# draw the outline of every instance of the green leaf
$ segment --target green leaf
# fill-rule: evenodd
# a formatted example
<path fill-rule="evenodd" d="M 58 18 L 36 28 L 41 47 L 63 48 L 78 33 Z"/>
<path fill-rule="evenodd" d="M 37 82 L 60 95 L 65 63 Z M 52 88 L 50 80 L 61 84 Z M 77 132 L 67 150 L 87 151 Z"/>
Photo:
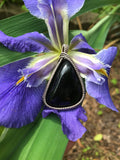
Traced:
<path fill-rule="evenodd" d="M 101 141 L 103 137 L 103 135 L 102 134 L 98 134 L 94 137 L 94 141 Z"/>
<path fill-rule="evenodd" d="M 0 46 L 0 66 L 10 63 L 16 61 L 20 59 L 22 59 L 26 57 L 28 57 L 36 54 L 34 53 L 29 52 L 25 53 L 22 53 L 16 52 L 9 50 L 1 45 Z"/>
<path fill-rule="evenodd" d="M 100 104 L 99 107 L 100 109 L 105 108 L 105 105 Z"/>
<path fill-rule="evenodd" d="M 4 129 L 4 127 L 0 127 L 0 137 Z"/>
<path fill-rule="evenodd" d="M 80 15 L 84 13 L 92 10 L 98 8 L 108 5 L 116 5 L 120 4 L 120 0 L 99 0 L 101 1 L 97 0 L 85 0 L 84 6 L 82 8 L 76 15 L 71 18 L 73 18 Z"/>
<path fill-rule="evenodd" d="M 102 112 L 104 111 L 100 110 L 96 113 L 100 116 L 104 113 Z"/>
<path fill-rule="evenodd" d="M 61 160 L 65 150 L 68 140 L 62 131 L 60 121 L 55 115 L 52 115 L 45 119 L 40 118 L 38 119 L 34 122 L 22 128 L 18 129 L 10 129 L 7 131 L 6 132 L 6 137 L 4 134 L 4 138 L 2 138 L 3 134 L 1 137 L 2 140 L 0 144 L 0 160 L 8 160 L 6 159 L 13 160 L 18 160 L 16 159 L 23 160 L 49 160 L 47 159 L 51 160 L 55 159 L 56 160 Z"/>
<path fill-rule="evenodd" d="M 119 6 L 115 7 L 110 14 L 99 21 L 93 28 L 88 31 L 84 31 L 76 30 L 70 32 L 70 38 L 71 38 L 78 34 L 82 33 L 85 37 L 87 40 L 88 44 L 92 46 L 93 48 L 98 49 L 102 49 L 104 44 L 109 30 L 112 24 L 116 22 L 119 18 L 119 16 L 116 16 L 115 12 L 120 8 L 120 4 Z"/>
<path fill-rule="evenodd" d="M 88 146 L 81 151 L 85 153 L 90 150 L 91 148 L 92 147 Z"/>
<path fill-rule="evenodd" d="M 118 88 L 115 89 L 116 94 L 119 94 L 120 92 Z"/>
<path fill-rule="evenodd" d="M 113 85 L 117 85 L 118 82 L 117 79 L 116 80 L 115 78 L 111 80 L 111 82 Z"/>
<path fill-rule="evenodd" d="M 47 28 L 43 20 L 39 19 L 38 19 L 30 14 L 31 13 L 24 13 L 22 14 L 8 18 L 4 19 L 5 20 L 0 20 L 0 30 L 1 30 L 7 34 L 7 35 L 12 36 L 17 36 L 30 32 L 37 31 L 41 33 L 45 33 L 47 32 Z"/>
<path fill-rule="evenodd" d="M 118 128 L 120 128 L 120 121 L 118 124 Z"/>

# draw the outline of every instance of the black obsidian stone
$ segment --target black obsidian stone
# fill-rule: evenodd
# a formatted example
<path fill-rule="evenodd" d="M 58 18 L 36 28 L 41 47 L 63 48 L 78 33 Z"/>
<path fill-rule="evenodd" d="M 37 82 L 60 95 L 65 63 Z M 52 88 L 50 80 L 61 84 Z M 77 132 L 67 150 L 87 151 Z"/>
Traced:
<path fill-rule="evenodd" d="M 80 101 L 82 97 L 83 93 L 83 91 L 81 83 L 77 74 L 71 62 L 66 59 L 62 59 L 62 60 L 57 69 L 52 79 L 46 94 L 46 100 L 47 104 L 53 107 L 58 108 L 66 107 L 66 108 L 70 106 L 74 105 Z"/>

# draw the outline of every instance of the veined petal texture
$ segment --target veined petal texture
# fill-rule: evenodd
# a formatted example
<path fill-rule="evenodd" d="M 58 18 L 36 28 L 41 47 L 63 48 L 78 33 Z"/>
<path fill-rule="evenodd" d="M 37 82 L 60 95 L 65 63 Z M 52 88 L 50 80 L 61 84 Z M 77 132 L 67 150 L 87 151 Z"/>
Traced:
<path fill-rule="evenodd" d="M 42 97 L 44 89 L 46 85 L 46 84 L 45 80 L 39 87 L 35 88 L 36 87 L 30 87 L 32 88 L 27 87 L 27 83 L 23 81 L 20 84 L 16 85 L 16 83 L 19 79 L 21 75 L 21 73 L 17 71 L 27 66 L 31 59 L 32 58 L 28 58 L 12 63 L 11 63 L 2 67 L 0 67 L 0 110 L 0 125 L 2 125 L 9 128 L 18 128 L 23 126 L 33 121 L 35 121 L 34 120 L 40 111 L 42 104 Z"/>
<path fill-rule="evenodd" d="M 30 51 L 31 52 L 41 53 L 42 52 L 50 50 L 48 49 L 53 49 L 52 45 L 49 39 L 47 39 L 44 35 L 37 32 L 26 33 L 26 34 L 16 37 L 14 37 L 8 36 L 1 31 L 0 32 L 0 43 L 1 43 L 9 49 L 15 51 L 22 52 L 22 53 Z"/>
<path fill-rule="evenodd" d="M 81 124 L 79 119 L 83 120 L 81 121 L 86 121 L 87 119 L 87 117 L 86 117 L 84 109 L 80 106 L 77 107 L 77 108 L 69 110 L 63 111 L 54 110 L 46 108 L 44 109 L 42 114 L 44 118 L 50 114 L 51 113 L 57 114 L 57 116 L 61 119 L 62 129 L 65 135 L 66 134 L 68 138 L 68 139 L 72 141 L 76 141 L 77 139 L 81 138 L 86 131 L 86 128 Z"/>
<path fill-rule="evenodd" d="M 27 86 L 30 87 L 32 86 L 37 87 L 41 84 L 42 84 L 43 81 L 49 77 L 49 75 L 57 63 L 59 56 L 53 52 L 49 52 L 47 53 L 39 54 L 39 55 L 34 57 L 29 63 L 27 67 L 19 71 L 23 74 L 24 78 L 25 76 L 25 81 L 28 83 Z"/>

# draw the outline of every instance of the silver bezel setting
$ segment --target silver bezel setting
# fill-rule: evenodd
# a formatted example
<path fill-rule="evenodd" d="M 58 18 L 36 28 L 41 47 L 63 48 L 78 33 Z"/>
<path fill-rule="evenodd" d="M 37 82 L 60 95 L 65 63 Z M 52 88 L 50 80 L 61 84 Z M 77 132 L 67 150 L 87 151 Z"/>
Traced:
<path fill-rule="evenodd" d="M 46 87 L 44 92 L 43 97 L 44 104 L 48 107 L 52 109 L 59 110 L 65 110 L 74 108 L 82 103 L 83 100 L 85 96 L 85 92 L 86 94 L 84 84 L 79 72 L 76 66 L 73 61 L 66 52 L 62 52 L 59 59 L 57 64 L 53 71 L 49 80 Z M 83 93 L 82 96 L 82 97 L 79 102 L 73 105 L 65 107 L 58 107 L 52 106 L 48 104 L 47 105 L 46 96 L 47 92 L 51 82 L 56 72 L 56 71 L 60 64 L 63 59 L 66 59 L 71 63 L 75 70 L 81 84 Z"/>

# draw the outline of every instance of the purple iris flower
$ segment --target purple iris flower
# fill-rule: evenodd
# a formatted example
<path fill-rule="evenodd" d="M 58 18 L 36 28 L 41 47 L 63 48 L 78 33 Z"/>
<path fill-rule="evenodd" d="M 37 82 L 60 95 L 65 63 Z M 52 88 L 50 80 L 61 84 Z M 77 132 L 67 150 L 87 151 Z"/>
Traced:
<path fill-rule="evenodd" d="M 68 44 L 68 30 L 69 22 L 70 18 L 80 10 L 83 5 L 85 0 L 30 0 L 24 0 L 25 5 L 29 10 L 31 14 L 37 17 L 45 20 L 48 29 L 50 40 L 44 35 L 36 32 L 27 33 L 21 36 L 17 37 L 11 37 L 6 35 L 0 30 L 0 42 L 5 46 L 11 50 L 21 52 L 27 52 L 29 51 L 38 53 L 38 55 L 30 57 L 8 64 L 4 66 L 0 67 L 0 125 L 10 128 L 18 128 L 28 124 L 28 123 L 33 122 L 36 117 L 40 111 L 43 104 L 43 100 L 42 97 L 48 80 L 51 74 L 57 63 L 61 53 L 63 44 Z M 68 54 L 78 69 L 79 73 L 85 80 L 86 92 L 87 90 L 88 94 L 94 98 L 100 103 L 106 106 L 114 111 L 117 111 L 111 99 L 108 86 L 108 77 L 112 63 L 116 55 L 117 51 L 117 47 L 111 47 L 107 49 L 104 49 L 97 53 L 96 53 L 94 49 L 88 45 L 84 37 L 80 34 L 71 39 L 69 46 Z M 74 141 L 82 137 L 86 130 L 86 128 L 81 124 L 79 118 L 83 121 L 87 120 L 84 109 L 80 105 L 73 109 L 63 110 L 58 110 L 52 109 L 45 107 L 42 113 L 44 118 L 51 113 L 55 113 L 60 118 L 64 134 L 66 134 L 69 140 Z"/>

